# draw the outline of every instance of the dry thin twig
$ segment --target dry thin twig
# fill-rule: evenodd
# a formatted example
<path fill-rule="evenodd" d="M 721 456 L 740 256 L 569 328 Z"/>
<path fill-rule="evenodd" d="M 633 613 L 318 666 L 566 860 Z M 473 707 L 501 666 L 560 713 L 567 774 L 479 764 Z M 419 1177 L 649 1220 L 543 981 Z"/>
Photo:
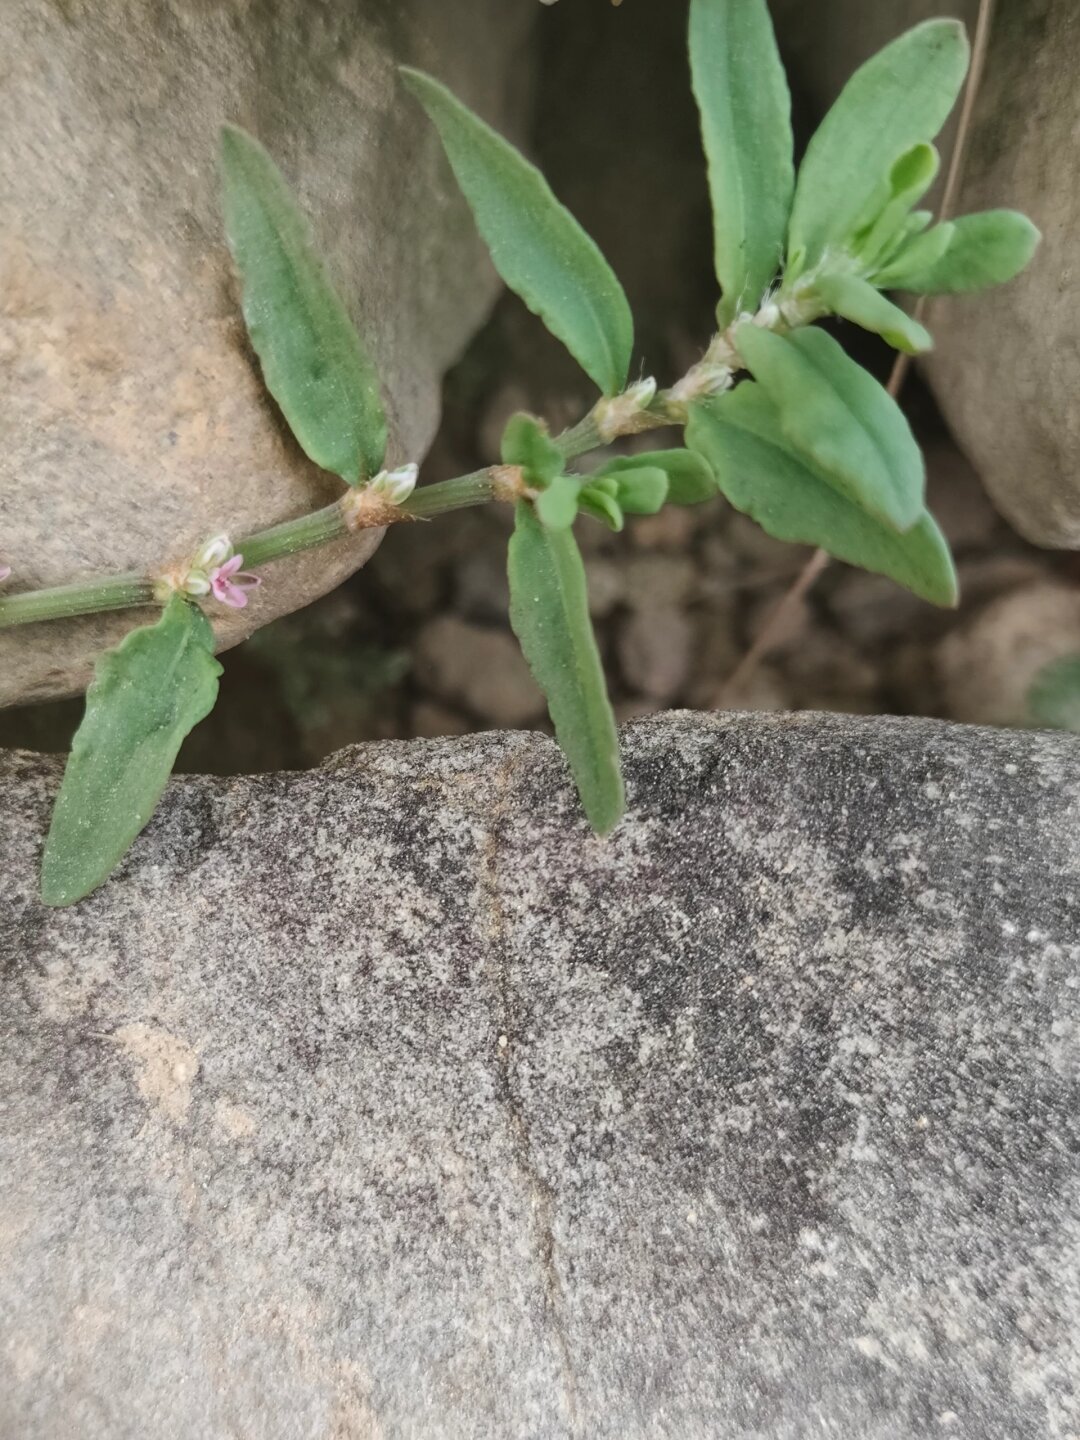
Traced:
<path fill-rule="evenodd" d="M 939 210 L 940 221 L 951 219 L 957 201 L 978 97 L 985 71 L 993 20 L 995 0 L 980 0 L 972 51 L 972 57 Z M 785 630 L 789 614 L 806 595 L 830 563 L 827 551 L 817 549 L 767 617 L 757 638 L 725 684 L 719 704 L 724 707 L 742 690 Z M 901 353 L 896 357 L 887 386 L 888 393 L 895 399 L 901 393 L 913 361 L 912 355 Z M 914 310 L 915 319 L 922 321 L 928 308 L 927 296 L 921 296 Z"/>

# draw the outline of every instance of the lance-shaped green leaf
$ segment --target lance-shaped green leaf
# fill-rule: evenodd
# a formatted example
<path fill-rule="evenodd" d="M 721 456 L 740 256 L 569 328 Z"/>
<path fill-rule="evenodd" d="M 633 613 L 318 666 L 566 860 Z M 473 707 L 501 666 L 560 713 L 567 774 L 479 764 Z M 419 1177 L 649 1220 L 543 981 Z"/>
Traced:
<path fill-rule="evenodd" d="M 956 575 L 947 543 L 930 515 L 924 510 L 915 525 L 902 535 L 876 520 L 836 491 L 828 478 L 784 439 L 775 407 L 758 384 L 745 383 L 722 397 L 691 406 L 687 440 L 708 459 L 728 500 L 779 541 L 817 546 L 843 561 L 889 577 L 936 605 L 953 606 L 957 597 Z"/>
<path fill-rule="evenodd" d="M 848 274 L 823 274 L 816 283 L 814 289 L 829 311 L 883 338 L 895 348 L 909 354 L 920 354 L 933 348 L 933 338 L 926 328 L 890 301 L 870 283 L 856 276 Z"/>
<path fill-rule="evenodd" d="M 225 126 L 220 137 L 226 234 L 243 285 L 243 314 L 268 387 L 304 452 L 317 464 L 354 485 L 380 471 L 386 448 L 386 421 L 380 397 L 377 372 L 313 248 L 309 229 L 276 165 L 260 144 L 238 127 Z"/>
<path fill-rule="evenodd" d="M 788 253 L 797 271 L 814 266 L 830 248 L 847 248 L 885 178 L 899 159 L 914 146 L 934 140 L 954 105 L 968 68 L 969 49 L 963 25 L 954 20 L 935 20 L 919 25 L 884 48 L 853 75 L 810 142 L 798 176 L 790 225 Z"/>
<path fill-rule="evenodd" d="M 903 236 L 894 251 L 871 276 L 873 285 L 886 289 L 907 289 L 906 279 L 924 276 L 934 268 L 949 248 L 955 229 L 951 222 L 945 222 L 924 233 L 925 225 L 918 231 L 911 230 Z M 916 212 L 917 217 L 921 220 L 925 212 Z"/>
<path fill-rule="evenodd" d="M 717 495 L 717 482 L 702 457 L 684 448 L 643 452 L 635 456 L 619 457 L 604 464 L 596 473 L 596 478 L 611 476 L 617 478 L 640 467 L 663 469 L 668 481 L 666 503 L 683 506 L 701 503 Z"/>
<path fill-rule="evenodd" d="M 881 284 L 922 294 L 948 294 L 973 292 L 1011 281 L 1031 262 L 1042 236 L 1031 221 L 1018 212 L 998 210 L 964 216 L 941 228 L 947 230 L 947 244 L 936 259 L 916 255 L 914 248 L 902 254 L 878 279 Z M 925 238 L 928 242 L 937 232 L 932 231 Z"/>
<path fill-rule="evenodd" d="M 780 268 L 794 187 L 793 145 L 790 95 L 766 2 L 757 0 L 691 0 L 689 41 L 693 86 L 700 112 L 712 203 L 716 271 L 723 295 L 718 311 L 721 330 L 743 309 L 755 309 Z"/>
<path fill-rule="evenodd" d="M 623 511 L 617 499 L 618 487 L 614 479 L 607 480 L 601 479 L 585 486 L 581 491 L 579 497 L 579 510 L 604 524 L 617 533 L 623 530 L 625 522 Z"/>
<path fill-rule="evenodd" d="M 804 329 L 782 337 L 747 322 L 738 329 L 735 341 L 747 365 L 775 406 L 783 434 L 792 447 L 806 454 L 840 493 L 901 532 L 916 523 L 923 511 L 925 469 L 922 455 L 902 411 L 876 379 L 849 357 L 838 342 L 821 329 Z"/>
<path fill-rule="evenodd" d="M 526 501 L 517 505 L 515 530 L 509 547 L 510 619 L 528 663 L 547 699 L 558 742 L 566 754 L 588 819 L 596 831 L 607 834 L 617 823 L 625 808 L 616 729 L 589 615 L 585 572 L 575 540 L 570 530 L 546 530 Z"/>
<path fill-rule="evenodd" d="M 74 739 L 45 847 L 42 871 L 42 898 L 47 905 L 68 905 L 86 896 L 106 879 L 150 818 L 164 788 L 183 739 L 214 707 L 221 668 L 213 654 L 213 631 L 200 610 L 175 594 L 157 624 L 136 629 L 100 660 L 87 694 L 85 715 Z"/>
<path fill-rule="evenodd" d="M 1080 656 L 1071 656 L 1053 663 L 1041 670 L 1028 693 L 1028 703 L 1034 722 L 1038 725 L 1080 734 Z"/>
<path fill-rule="evenodd" d="M 885 255 L 890 253 L 904 233 L 914 206 L 931 188 L 940 167 L 940 155 L 934 146 L 920 143 L 904 154 L 895 164 L 889 177 L 885 202 L 871 216 L 868 224 L 856 234 L 851 250 L 865 268 L 870 269 Z"/>
<path fill-rule="evenodd" d="M 424 107 L 438 131 L 452 167 L 500 276 L 546 324 L 606 396 L 616 395 L 626 384 L 633 344 L 633 324 L 629 305 L 618 281 L 596 244 L 554 195 L 545 179 L 519 152 L 467 108 L 443 85 L 422 72 L 402 67 L 405 83 Z"/>

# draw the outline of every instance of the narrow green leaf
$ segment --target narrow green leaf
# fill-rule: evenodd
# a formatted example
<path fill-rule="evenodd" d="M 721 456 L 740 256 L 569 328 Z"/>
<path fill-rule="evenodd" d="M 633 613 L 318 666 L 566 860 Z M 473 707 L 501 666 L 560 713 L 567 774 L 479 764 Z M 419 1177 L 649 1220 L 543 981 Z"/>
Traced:
<path fill-rule="evenodd" d="M 1011 281 L 1030 263 L 1041 240 L 1040 231 L 1021 213 L 1005 210 L 997 210 L 968 215 L 950 223 L 947 246 L 936 260 L 915 259 L 910 251 L 900 256 L 881 279 L 882 284 L 923 294 L 969 293 Z"/>
<path fill-rule="evenodd" d="M 617 458 L 608 462 L 596 472 L 595 478 L 610 476 L 618 477 L 638 467 L 661 468 L 667 476 L 668 484 L 667 503 L 678 505 L 693 505 L 714 498 L 717 493 L 717 482 L 703 459 L 686 448 L 642 452 L 635 456 Z"/>
<path fill-rule="evenodd" d="M 909 211 L 930 189 L 940 170 L 940 156 L 935 146 L 926 142 L 920 142 L 904 153 L 894 165 L 890 174 L 890 188 L 892 199 L 900 203 Z"/>
<path fill-rule="evenodd" d="M 641 466 L 632 468 L 619 476 L 617 503 L 625 513 L 647 515 L 656 514 L 666 502 L 669 485 L 667 474 L 662 468 Z"/>
<path fill-rule="evenodd" d="M 883 338 L 895 348 L 910 354 L 918 354 L 933 349 L 933 339 L 927 329 L 880 293 L 873 285 L 853 275 L 823 274 L 815 284 L 816 293 L 831 312 Z"/>
<path fill-rule="evenodd" d="M 588 820 L 599 833 L 609 832 L 624 814 L 625 802 L 615 721 L 607 695 L 601 662 L 589 616 L 585 571 L 573 535 L 569 530 L 548 531 L 541 525 L 528 502 L 518 502 L 514 535 L 510 542 L 508 568 L 511 596 L 510 619 L 526 658 L 547 699 L 558 742 L 567 756 Z"/>
<path fill-rule="evenodd" d="M 625 522 L 623 512 L 614 494 L 607 493 L 599 484 L 591 484 L 582 489 L 579 498 L 579 509 L 608 526 L 611 530 L 617 533 L 623 530 Z"/>
<path fill-rule="evenodd" d="M 814 267 L 827 250 L 847 247 L 880 186 L 897 161 L 916 145 L 934 140 L 953 107 L 967 72 L 969 49 L 963 25 L 955 20 L 931 20 L 914 28 L 891 43 L 856 71 L 812 138 L 798 176 L 792 212 L 788 253 L 798 269 Z"/>
<path fill-rule="evenodd" d="M 777 410 L 758 384 L 745 383 L 722 397 L 691 406 L 687 439 L 710 463 L 728 500 L 778 540 L 819 547 L 843 561 L 889 577 L 936 605 L 953 606 L 957 598 L 956 577 L 948 545 L 931 516 L 924 510 L 915 525 L 903 535 L 873 518 L 836 491 L 828 477 L 783 439 Z"/>
<path fill-rule="evenodd" d="M 313 248 L 309 229 L 274 162 L 259 143 L 238 127 L 225 126 L 221 135 L 221 164 L 224 186 L 224 210 L 228 241 L 243 284 L 243 311 L 251 341 L 261 363 L 265 382 L 306 455 L 353 486 L 377 473 L 383 465 L 387 430 L 376 371 Z"/>
<path fill-rule="evenodd" d="M 561 475 L 554 478 L 537 497 L 535 504 L 537 514 L 547 529 L 566 529 L 572 526 L 577 514 L 581 481 L 569 476 Z"/>
<path fill-rule="evenodd" d="M 509 420 L 503 434 L 501 444 L 501 457 L 503 464 L 523 467 L 529 482 L 539 486 L 546 485 L 561 474 L 565 462 L 561 452 L 549 435 L 543 422 L 525 413 L 517 413 Z"/>
<path fill-rule="evenodd" d="M 199 609 L 175 594 L 157 624 L 134 630 L 100 660 L 87 694 L 85 716 L 75 736 L 43 855 L 42 898 L 47 905 L 68 905 L 86 896 L 108 877 L 153 813 L 185 735 L 214 708 L 221 669 L 213 654 L 213 631 Z"/>
<path fill-rule="evenodd" d="M 893 253 L 871 277 L 872 284 L 884 289 L 899 290 L 909 289 L 907 281 L 926 274 L 934 268 L 948 250 L 955 232 L 955 225 L 945 221 L 924 234 L 922 230 L 904 235 Z M 924 212 L 917 212 L 921 220 Z"/>
<path fill-rule="evenodd" d="M 851 248 L 863 267 L 869 269 L 892 251 L 906 231 L 913 207 L 931 188 L 940 167 L 940 155 L 934 146 L 920 143 L 907 152 L 896 162 L 889 177 L 886 201 L 871 218 L 865 232 L 857 234 Z"/>
<path fill-rule="evenodd" d="M 425 109 L 437 129 L 457 179 L 501 277 L 547 325 L 606 396 L 616 395 L 626 384 L 633 344 L 633 319 L 622 288 L 597 246 L 555 196 L 540 172 L 439 82 L 419 71 L 401 67 L 405 83 Z"/>
<path fill-rule="evenodd" d="M 916 523 L 923 512 L 925 481 L 924 460 L 902 411 L 877 380 L 847 355 L 840 344 L 821 329 L 804 329 L 782 337 L 748 323 L 737 330 L 736 344 L 751 371 L 775 405 L 783 434 L 792 447 L 805 453 L 841 494 L 901 532 Z"/>
<path fill-rule="evenodd" d="M 1035 723 L 1044 727 L 1080 734 L 1080 656 L 1072 656 L 1052 663 L 1039 673 L 1028 694 L 1028 705 Z"/>
<path fill-rule="evenodd" d="M 766 0 L 691 0 L 689 42 L 694 91 L 700 111 L 712 202 L 716 273 L 723 293 L 718 313 L 721 330 L 743 309 L 755 309 L 780 268 L 794 188 L 793 146 L 790 95 Z"/>

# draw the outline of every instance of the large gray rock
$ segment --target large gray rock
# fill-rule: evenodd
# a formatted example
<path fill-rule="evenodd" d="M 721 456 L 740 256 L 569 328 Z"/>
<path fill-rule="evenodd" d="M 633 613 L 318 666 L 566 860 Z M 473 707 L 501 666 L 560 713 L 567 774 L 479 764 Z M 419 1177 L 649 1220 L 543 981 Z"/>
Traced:
<path fill-rule="evenodd" d="M 392 425 L 391 460 L 420 459 L 435 431 L 440 377 L 476 326 L 495 293 L 494 276 L 440 154 L 437 137 L 396 81 L 394 64 L 407 59 L 438 72 L 492 120 L 513 131 L 528 99 L 519 50 L 537 8 L 523 0 L 476 0 L 463 11 L 443 0 L 283 0 L 272 5 L 208 5 L 199 0 L 133 8 L 126 0 L 5 0 L 0 100 L 0 550 L 21 588 L 60 583 L 96 573 L 161 567 L 223 529 L 237 535 L 301 513 L 335 497 L 341 484 L 307 464 L 268 400 L 245 338 L 219 214 L 216 148 L 221 121 L 240 121 L 265 141 L 298 191 L 328 262 L 380 365 Z M 68 693 L 84 687 L 96 654 L 131 625 L 130 615 L 0 632 L 0 704 Z M 367 537 L 279 564 L 248 610 L 216 618 L 222 646 L 333 587 L 367 557 L 375 541 Z"/>
<path fill-rule="evenodd" d="M 35 865 L 58 767 L 25 753 L 3 759 L 0 858 L 2 1153 L 0 1160 L 0 1434 L 47 1440 L 369 1437 L 636 1437 L 889 1440 L 953 1433 L 967 1440 L 1063 1440 L 1080 1432 L 1080 744 L 1076 739 L 954 728 L 936 722 L 682 715 L 625 732 L 631 816 L 606 843 L 585 829 L 553 744 L 532 734 L 354 748 L 322 771 L 227 781 L 180 779 L 116 880 L 77 909 L 47 914 L 35 901 Z"/>
<path fill-rule="evenodd" d="M 925 366 L 951 426 L 981 473 L 996 504 L 1022 534 L 1039 544 L 1080 549 L 1080 409 L 1080 359 L 1074 338 L 1080 313 L 1080 268 L 1076 263 L 1076 237 L 1080 229 L 1080 191 L 1062 157 L 1074 154 L 1080 121 L 1080 12 L 1074 0 L 1009 0 L 996 6 L 991 47 L 962 188 L 962 211 L 1008 206 L 1028 213 L 1044 232 L 1044 244 L 1029 272 L 1007 286 L 980 296 L 935 302 L 932 323 L 938 347 Z M 908 26 L 938 14 L 957 15 L 973 26 L 978 0 L 845 0 L 775 0 L 780 31 L 794 58 L 796 71 L 822 108 L 833 99 L 855 65 Z"/>

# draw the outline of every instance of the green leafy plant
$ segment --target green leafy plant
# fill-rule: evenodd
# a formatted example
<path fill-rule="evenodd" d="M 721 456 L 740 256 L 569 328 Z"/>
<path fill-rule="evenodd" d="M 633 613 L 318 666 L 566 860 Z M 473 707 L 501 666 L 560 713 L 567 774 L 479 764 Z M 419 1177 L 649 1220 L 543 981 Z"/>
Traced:
<path fill-rule="evenodd" d="M 691 0 L 689 47 L 713 204 L 719 328 L 701 360 L 667 389 L 646 378 L 627 385 L 635 346 L 630 306 L 610 266 L 535 167 L 432 77 L 403 69 L 403 82 L 433 123 L 500 275 L 565 346 L 601 394 L 580 423 L 553 437 L 539 417 L 516 415 L 505 429 L 500 466 L 416 489 L 417 465 L 384 469 L 387 427 L 374 364 L 313 249 L 310 234 L 277 167 L 255 139 L 231 125 L 220 142 L 226 233 L 243 287 L 243 314 L 268 387 L 305 453 L 349 487 L 335 505 L 248 537 L 215 536 L 191 559 L 149 575 L 128 575 L 0 598 L 0 626 L 155 603 L 165 608 L 156 623 L 134 631 L 100 662 L 63 781 L 43 860 L 43 899 L 69 905 L 106 879 L 153 811 L 183 737 L 214 704 L 219 672 L 204 605 L 241 606 L 269 562 L 359 531 L 493 501 L 516 508 L 508 562 L 512 626 L 543 691 L 589 821 L 601 833 L 617 825 L 625 805 L 615 725 L 588 613 L 585 572 L 573 529 L 580 515 L 620 530 L 627 517 L 722 495 L 780 540 L 813 544 L 844 561 L 886 575 L 936 605 L 956 603 L 956 577 L 946 541 L 925 507 L 925 467 L 907 421 L 891 396 L 815 321 L 838 316 L 914 355 L 932 347 L 931 334 L 883 292 L 963 293 L 1012 279 L 1030 261 L 1040 237 L 1023 215 L 998 210 L 936 225 L 920 204 L 938 173 L 935 138 L 956 102 L 970 61 L 965 33 L 958 21 L 929 21 L 900 37 L 856 72 L 822 123 L 796 175 L 788 90 L 765 0 Z M 685 430 L 685 446 L 611 458 L 583 469 L 573 463 L 629 435 L 674 425 Z"/>

